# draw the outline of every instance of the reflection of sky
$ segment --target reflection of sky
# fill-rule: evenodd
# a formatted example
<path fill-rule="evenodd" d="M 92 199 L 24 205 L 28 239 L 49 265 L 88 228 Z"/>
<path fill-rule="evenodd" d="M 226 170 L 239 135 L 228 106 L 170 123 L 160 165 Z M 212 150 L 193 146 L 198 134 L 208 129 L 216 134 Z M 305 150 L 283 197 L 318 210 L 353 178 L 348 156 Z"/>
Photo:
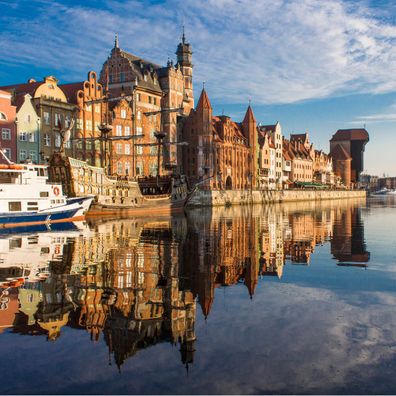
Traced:
<path fill-rule="evenodd" d="M 309 266 L 286 264 L 281 280 L 275 277 L 265 277 L 260 280 L 253 299 L 249 299 L 247 288 L 243 284 L 217 289 L 211 313 L 205 322 L 198 308 L 196 328 L 197 337 L 195 358 L 187 373 L 180 361 L 179 349 L 165 342 L 143 350 L 126 361 L 119 372 L 114 364 L 109 368 L 107 349 L 102 340 L 97 343 L 90 342 L 88 333 L 64 327 L 60 338 L 55 342 L 47 342 L 44 337 L 26 337 L 6 332 L 0 336 L 1 370 L 0 393 L 251 393 L 395 393 L 396 313 L 394 309 L 396 302 L 394 271 L 396 250 L 396 243 L 392 226 L 396 220 L 396 214 L 392 208 L 372 208 L 362 214 L 366 246 L 371 255 L 367 268 L 339 267 L 331 256 L 329 243 L 316 247 Z"/>

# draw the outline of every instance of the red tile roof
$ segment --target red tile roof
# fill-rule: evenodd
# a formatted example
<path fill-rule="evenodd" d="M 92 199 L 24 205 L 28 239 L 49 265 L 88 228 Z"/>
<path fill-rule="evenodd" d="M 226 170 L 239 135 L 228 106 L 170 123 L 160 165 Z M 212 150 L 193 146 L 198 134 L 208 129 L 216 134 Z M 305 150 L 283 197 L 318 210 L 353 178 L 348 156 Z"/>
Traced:
<path fill-rule="evenodd" d="M 369 135 L 366 129 L 362 128 L 358 129 L 339 129 L 332 137 L 330 141 L 339 141 L 358 140 L 362 140 L 369 141 Z"/>
<path fill-rule="evenodd" d="M 77 104 L 77 93 L 79 90 L 83 90 L 84 86 L 84 82 L 76 82 L 78 83 L 61 84 L 57 86 L 64 92 L 68 102 L 71 103 Z"/>

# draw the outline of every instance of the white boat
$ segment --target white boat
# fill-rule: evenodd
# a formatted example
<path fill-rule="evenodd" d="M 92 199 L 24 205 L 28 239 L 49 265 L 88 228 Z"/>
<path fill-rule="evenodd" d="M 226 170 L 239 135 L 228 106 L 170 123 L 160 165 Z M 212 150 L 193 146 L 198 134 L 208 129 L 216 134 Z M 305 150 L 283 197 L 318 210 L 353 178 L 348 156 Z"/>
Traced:
<path fill-rule="evenodd" d="M 68 198 L 64 195 L 61 184 L 48 182 L 47 165 L 23 164 L 15 164 L 8 160 L 8 159 L 1 149 L 0 152 L 8 163 L 6 164 L 0 164 L 0 228 L 23 227 L 43 224 L 67 222 L 83 220 L 93 200 L 94 196 L 89 196 L 72 198 Z"/>

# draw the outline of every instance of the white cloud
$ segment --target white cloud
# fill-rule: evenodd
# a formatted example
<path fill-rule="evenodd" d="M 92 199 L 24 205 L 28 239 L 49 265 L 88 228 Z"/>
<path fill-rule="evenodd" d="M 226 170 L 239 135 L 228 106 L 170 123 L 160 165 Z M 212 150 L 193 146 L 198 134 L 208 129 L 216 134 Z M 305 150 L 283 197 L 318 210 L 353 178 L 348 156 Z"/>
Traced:
<path fill-rule="evenodd" d="M 348 123 L 351 125 L 359 125 L 377 123 L 389 122 L 393 122 L 396 121 L 396 103 L 394 103 L 394 104 L 388 107 L 384 112 L 376 114 L 372 114 L 359 116 L 357 117 L 353 120 Z"/>
<path fill-rule="evenodd" d="M 275 1 L 233 0 L 187 1 L 169 0 L 163 4 L 147 5 L 136 1 L 120 2 L 108 0 L 105 8 L 99 10 L 83 6 L 69 6 L 59 3 L 51 3 L 51 7 L 44 1 L 36 2 L 38 13 L 28 17 L 10 17 L 8 26 L 18 26 L 18 35 L 6 28 L 0 34 L 0 58 L 8 58 L 11 52 L 18 62 L 54 69 L 54 73 L 65 79 L 81 79 L 90 68 L 99 69 L 109 53 L 115 32 L 119 33 L 121 46 L 125 49 L 164 65 L 168 56 L 173 56 L 184 20 L 187 36 L 193 46 L 195 67 L 194 76 L 197 89 L 205 79 L 211 97 L 223 103 L 245 103 L 250 96 L 254 103 L 284 103 L 361 92 L 382 93 L 396 90 L 396 80 L 393 72 L 396 68 L 396 26 L 383 17 L 384 11 L 336 0 L 332 1 L 316 0 Z"/>

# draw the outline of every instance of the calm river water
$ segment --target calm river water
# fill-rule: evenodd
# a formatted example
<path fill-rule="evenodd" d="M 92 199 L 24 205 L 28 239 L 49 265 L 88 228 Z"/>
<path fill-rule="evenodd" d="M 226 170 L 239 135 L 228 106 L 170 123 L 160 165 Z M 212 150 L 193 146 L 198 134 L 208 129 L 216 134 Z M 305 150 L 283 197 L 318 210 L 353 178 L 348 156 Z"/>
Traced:
<path fill-rule="evenodd" d="M 41 231 L 0 236 L 0 394 L 51 393 L 119 393 L 156 393 L 396 393 L 396 198 L 384 197 L 378 199 L 289 204 L 248 208 L 226 208 L 195 210 L 182 217 L 114 220 L 78 224 L 49 232 Z"/>

